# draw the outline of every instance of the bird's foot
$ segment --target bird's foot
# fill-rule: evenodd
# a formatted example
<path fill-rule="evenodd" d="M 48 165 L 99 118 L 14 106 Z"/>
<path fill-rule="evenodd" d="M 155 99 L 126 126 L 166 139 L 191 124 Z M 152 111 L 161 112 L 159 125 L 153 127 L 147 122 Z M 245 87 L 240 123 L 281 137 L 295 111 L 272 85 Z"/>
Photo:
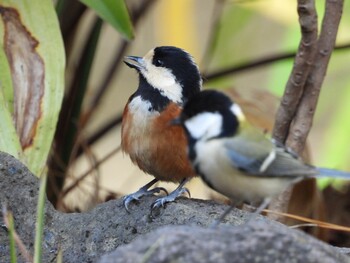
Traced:
<path fill-rule="evenodd" d="M 176 189 L 168 195 L 157 199 L 151 206 L 152 212 L 154 209 L 158 209 L 165 206 L 166 203 L 172 202 L 176 200 L 179 197 L 186 193 L 187 193 L 189 197 L 191 196 L 189 191 L 187 188 L 181 187 L 179 187 Z"/>
<path fill-rule="evenodd" d="M 156 193 L 160 193 L 162 191 L 166 193 L 168 196 L 168 193 L 166 189 L 162 187 L 157 187 L 150 190 L 149 191 L 147 186 L 148 185 L 146 185 L 134 193 L 127 195 L 123 197 L 123 202 L 125 209 L 129 212 L 130 212 L 129 208 L 129 204 L 134 201 L 139 201 L 141 197 L 149 195 L 152 195 Z"/>
<path fill-rule="evenodd" d="M 266 197 L 263 201 L 255 210 L 248 218 L 246 222 L 246 224 L 253 222 L 261 213 L 264 209 L 268 207 L 271 202 L 272 199 L 270 197 Z"/>

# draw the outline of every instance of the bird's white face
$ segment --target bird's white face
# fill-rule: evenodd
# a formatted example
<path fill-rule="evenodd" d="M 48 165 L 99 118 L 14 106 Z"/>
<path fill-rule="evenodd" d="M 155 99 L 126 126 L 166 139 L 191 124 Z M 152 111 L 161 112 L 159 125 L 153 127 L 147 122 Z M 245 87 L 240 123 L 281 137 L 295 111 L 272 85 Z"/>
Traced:
<path fill-rule="evenodd" d="M 161 110 L 165 107 L 168 102 L 173 102 L 181 106 L 189 99 L 201 90 L 202 81 L 198 67 L 189 53 L 180 48 L 168 46 L 163 46 L 161 47 L 157 47 L 151 50 L 143 57 L 131 56 L 127 56 L 124 62 L 130 67 L 136 69 L 140 76 L 139 86 L 137 93 L 147 100 L 151 101 L 153 106 Z"/>
<path fill-rule="evenodd" d="M 205 140 L 216 137 L 221 133 L 223 119 L 221 114 L 217 113 L 209 112 L 204 112 L 187 119 L 184 123 L 184 124 L 189 133 L 190 133 L 191 137 L 197 140 Z"/>
<path fill-rule="evenodd" d="M 156 66 L 152 63 L 154 55 L 154 51 L 152 48 L 143 58 L 143 66 L 140 70 L 140 72 L 144 77 L 148 83 L 156 89 L 158 89 L 162 95 L 177 103 L 182 103 L 182 90 L 183 88 L 180 83 L 177 82 L 176 78 L 170 69 L 160 66 Z"/>
<path fill-rule="evenodd" d="M 197 140 L 202 140 L 202 141 L 217 137 L 220 135 L 223 129 L 223 125 L 224 117 L 218 112 L 202 112 L 186 120 L 184 124 L 191 136 L 193 138 Z M 236 104 L 231 104 L 230 111 L 236 116 L 237 120 L 241 122 L 245 120 L 245 117 L 240 107 Z"/>

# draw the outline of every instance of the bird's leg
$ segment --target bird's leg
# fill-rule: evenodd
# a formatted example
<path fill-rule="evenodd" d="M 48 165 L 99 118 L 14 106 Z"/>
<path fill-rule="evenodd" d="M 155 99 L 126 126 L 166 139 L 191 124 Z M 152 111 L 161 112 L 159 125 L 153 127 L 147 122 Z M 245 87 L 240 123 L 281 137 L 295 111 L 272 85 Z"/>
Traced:
<path fill-rule="evenodd" d="M 263 201 L 255 210 L 248 218 L 247 222 L 245 223 L 248 223 L 256 219 L 257 216 L 270 204 L 271 200 L 271 198 L 265 198 Z M 222 215 L 211 224 L 210 228 L 214 228 L 218 226 L 224 219 L 236 206 L 240 205 L 240 203 L 233 203 L 230 207 L 226 209 Z"/>
<path fill-rule="evenodd" d="M 158 182 L 158 179 L 153 179 L 153 180 L 142 187 L 137 191 L 134 193 L 127 195 L 123 197 L 123 203 L 125 208 L 129 213 L 130 211 L 128 205 L 133 201 L 137 201 L 142 197 L 147 195 L 151 195 L 155 193 L 159 193 L 162 191 L 163 191 L 167 194 L 168 194 L 167 190 L 165 188 L 161 187 L 157 187 L 150 190 L 148 190 L 149 188 L 157 182 Z"/>
<path fill-rule="evenodd" d="M 256 218 L 270 203 L 271 202 L 271 198 L 267 197 L 266 197 L 260 205 L 261 206 L 257 207 L 255 211 L 251 214 L 246 223 L 248 223 L 256 219 Z"/>
<path fill-rule="evenodd" d="M 242 204 L 244 202 L 238 201 L 240 202 L 233 202 L 232 200 L 232 204 L 225 210 L 223 214 L 221 214 L 219 218 L 214 221 L 210 226 L 210 228 L 216 228 L 224 219 L 234 208 Z"/>
<path fill-rule="evenodd" d="M 233 204 L 231 205 L 230 206 L 230 207 L 225 210 L 223 214 L 210 225 L 210 228 L 216 228 L 222 221 L 235 207 L 235 205 Z"/>
<path fill-rule="evenodd" d="M 190 198 L 190 193 L 188 189 L 184 187 L 183 186 L 191 179 L 189 178 L 185 178 L 187 179 L 183 179 L 177 188 L 167 196 L 159 198 L 151 205 L 151 210 L 158 209 L 161 207 L 164 207 L 166 203 L 172 202 L 177 198 L 181 196 L 182 194 L 187 193 L 189 196 Z"/>

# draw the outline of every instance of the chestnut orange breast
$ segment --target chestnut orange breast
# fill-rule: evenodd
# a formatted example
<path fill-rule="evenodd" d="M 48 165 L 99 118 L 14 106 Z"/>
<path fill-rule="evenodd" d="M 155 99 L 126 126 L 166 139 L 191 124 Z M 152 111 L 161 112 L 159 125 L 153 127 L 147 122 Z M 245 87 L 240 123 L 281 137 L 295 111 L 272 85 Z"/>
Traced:
<path fill-rule="evenodd" d="M 123 151 L 129 154 L 132 161 L 138 165 L 140 169 L 154 176 L 159 180 L 166 181 L 181 182 L 184 178 L 196 176 L 188 160 L 187 153 L 187 139 L 182 128 L 178 126 L 174 126 L 170 125 L 170 121 L 177 117 L 182 109 L 174 103 L 170 103 L 161 113 L 157 112 L 150 112 L 146 115 L 144 110 L 140 119 L 132 105 L 126 106 L 123 116 L 124 119 L 122 129 L 122 147 Z"/>

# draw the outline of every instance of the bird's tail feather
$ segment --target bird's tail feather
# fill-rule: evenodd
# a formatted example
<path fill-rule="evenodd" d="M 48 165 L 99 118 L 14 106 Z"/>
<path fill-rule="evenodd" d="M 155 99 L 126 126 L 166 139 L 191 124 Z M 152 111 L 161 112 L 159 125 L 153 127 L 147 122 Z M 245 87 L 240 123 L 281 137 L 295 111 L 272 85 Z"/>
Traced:
<path fill-rule="evenodd" d="M 318 173 L 317 177 L 322 177 L 337 178 L 350 180 L 350 172 L 341 171 L 333 169 L 325 168 L 321 168 L 317 167 L 316 170 L 317 168 Z"/>

